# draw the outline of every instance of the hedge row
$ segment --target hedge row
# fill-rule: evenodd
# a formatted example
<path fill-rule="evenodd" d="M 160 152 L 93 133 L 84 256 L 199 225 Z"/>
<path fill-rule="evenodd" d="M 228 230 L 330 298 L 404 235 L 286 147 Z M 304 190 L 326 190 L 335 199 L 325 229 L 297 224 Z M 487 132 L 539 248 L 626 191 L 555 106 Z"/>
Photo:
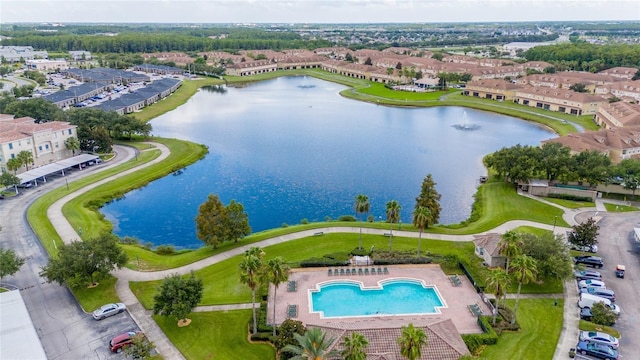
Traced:
<path fill-rule="evenodd" d="M 349 265 L 349 261 L 329 259 L 327 258 L 309 258 L 311 259 L 304 260 L 300 262 L 300 267 L 325 267 L 344 266 Z"/>
<path fill-rule="evenodd" d="M 568 194 L 558 194 L 552 193 L 547 196 L 551 198 L 556 198 L 566 200 L 576 201 L 583 202 L 591 202 L 594 200 L 590 197 L 587 197 Z"/>
<path fill-rule="evenodd" d="M 409 258 L 397 258 L 377 259 L 373 260 L 375 265 L 385 265 L 406 264 L 428 264 L 432 263 L 432 259 L 427 257 L 411 257 Z"/>
<path fill-rule="evenodd" d="M 491 316 L 478 316 L 478 322 L 483 331 L 483 334 L 463 334 L 462 337 L 470 352 L 475 355 L 478 355 L 479 349 L 480 351 L 483 345 L 493 345 L 497 343 L 498 338 L 497 334 L 491 325 L 490 322 L 492 318 Z"/>

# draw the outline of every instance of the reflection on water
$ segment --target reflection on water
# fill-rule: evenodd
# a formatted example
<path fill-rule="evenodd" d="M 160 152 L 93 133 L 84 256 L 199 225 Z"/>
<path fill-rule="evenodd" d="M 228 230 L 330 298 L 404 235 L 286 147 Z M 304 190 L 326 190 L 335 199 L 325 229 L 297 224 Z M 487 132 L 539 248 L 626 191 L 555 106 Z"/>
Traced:
<path fill-rule="evenodd" d="M 377 220 L 385 218 L 385 203 L 395 198 L 401 205 L 402 223 L 409 223 L 423 177 L 431 173 L 442 196 L 441 223 L 458 223 L 469 216 L 479 177 L 486 174 L 481 159 L 486 153 L 517 144 L 536 145 L 554 135 L 542 127 L 510 117 L 456 107 L 444 107 L 419 109 L 386 107 L 345 99 L 338 95 L 343 86 L 307 77 L 287 77 L 251 84 L 247 87 L 200 91 L 183 106 L 152 121 L 155 135 L 189 140 L 207 145 L 210 152 L 204 159 L 175 174 L 152 182 L 143 189 L 128 193 L 126 200 L 110 203 L 101 210 L 113 223 L 117 235 L 135 237 L 147 242 L 193 248 L 203 244 L 196 238 L 194 220 L 200 204 L 211 194 L 217 194 L 226 205 L 233 199 L 243 204 L 254 232 L 307 220 L 318 221 L 347 214 L 354 215 L 353 200 L 358 193 L 367 194 L 371 204 L 371 216 Z M 452 125 L 466 123 L 479 125 L 475 131 L 458 131 Z"/>

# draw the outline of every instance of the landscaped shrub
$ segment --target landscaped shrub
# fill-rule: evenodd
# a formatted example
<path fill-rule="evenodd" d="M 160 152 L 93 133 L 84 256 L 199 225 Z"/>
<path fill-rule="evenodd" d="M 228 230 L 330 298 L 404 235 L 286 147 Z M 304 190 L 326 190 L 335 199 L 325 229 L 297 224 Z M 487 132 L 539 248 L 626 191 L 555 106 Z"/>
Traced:
<path fill-rule="evenodd" d="M 120 242 L 123 244 L 131 245 L 135 245 L 139 244 L 139 240 L 137 238 L 133 237 L 126 236 L 126 237 L 120 239 Z"/>
<path fill-rule="evenodd" d="M 338 221 L 349 222 L 356 222 L 357 220 L 355 216 L 351 215 L 343 215 L 338 218 Z"/>
<path fill-rule="evenodd" d="M 375 265 L 384 265 L 407 264 L 428 264 L 432 263 L 432 259 L 427 257 L 411 257 L 407 258 L 402 258 L 380 259 L 375 259 L 374 262 Z"/>
<path fill-rule="evenodd" d="M 251 341 L 261 341 L 274 343 L 275 342 L 275 338 L 273 337 L 271 332 L 259 332 L 251 335 Z"/>
<path fill-rule="evenodd" d="M 334 260 L 344 262 L 348 262 L 350 256 L 348 253 L 344 252 L 333 252 L 335 253 L 326 254 L 322 257 L 325 259 Z"/>
<path fill-rule="evenodd" d="M 339 266 L 343 266 L 348 265 L 349 261 L 340 260 L 336 260 L 325 258 L 310 258 L 300 262 L 300 267 L 324 267 Z"/>
<path fill-rule="evenodd" d="M 369 250 L 368 250 L 364 248 L 354 248 L 350 253 L 351 255 L 356 256 L 369 256 L 370 254 Z"/>
<path fill-rule="evenodd" d="M 480 334 L 461 334 L 462 338 L 470 352 L 472 354 L 476 356 L 480 354 L 482 350 L 484 345 L 480 337 Z"/>
<path fill-rule="evenodd" d="M 497 343 L 498 338 L 497 334 L 491 325 L 492 316 L 479 316 L 477 320 L 479 324 L 483 331 L 483 334 L 472 334 L 477 336 L 483 344 L 488 345 L 493 345 Z"/>
<path fill-rule="evenodd" d="M 257 328 L 258 332 L 269 333 L 270 335 L 273 331 L 273 327 L 267 324 L 266 321 L 267 305 L 266 301 L 261 301 L 258 308 L 256 310 Z M 253 319 L 248 322 L 251 327 Z"/>
<path fill-rule="evenodd" d="M 286 223 L 282 223 L 281 227 L 284 228 L 286 228 L 290 226 Z"/>
<path fill-rule="evenodd" d="M 601 302 L 598 302 L 593 305 L 591 309 L 592 315 L 592 322 L 596 324 L 608 326 L 612 326 L 615 322 L 617 317 L 613 311 Z"/>
<path fill-rule="evenodd" d="M 301 224 L 305 225 L 309 223 L 308 219 L 307 218 L 303 218 L 300 222 Z"/>
<path fill-rule="evenodd" d="M 566 200 L 576 201 L 583 202 L 591 202 L 593 201 L 591 197 L 587 197 L 568 194 L 560 194 L 552 193 L 547 195 L 550 198 L 556 198 Z"/>
<path fill-rule="evenodd" d="M 156 253 L 159 255 L 171 255 L 175 254 L 175 249 L 173 246 L 167 245 L 160 245 L 155 249 L 155 253 Z"/>

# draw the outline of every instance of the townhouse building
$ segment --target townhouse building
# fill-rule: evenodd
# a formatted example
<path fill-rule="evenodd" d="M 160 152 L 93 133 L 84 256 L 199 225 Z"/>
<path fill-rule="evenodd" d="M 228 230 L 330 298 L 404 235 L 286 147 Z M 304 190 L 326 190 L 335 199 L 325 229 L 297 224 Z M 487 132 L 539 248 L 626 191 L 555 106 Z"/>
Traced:
<path fill-rule="evenodd" d="M 34 119 L 29 117 L 15 118 L 11 115 L 0 115 L 0 172 L 8 172 L 7 161 L 18 156 L 21 151 L 28 151 L 32 153 L 33 163 L 29 165 L 29 169 L 51 163 L 60 160 L 72 157 L 74 152 L 65 146 L 65 141 L 72 137 L 77 138 L 77 126 L 71 124 L 67 122 L 55 121 L 39 123 L 35 123 Z M 17 172 L 17 175 L 27 170 L 23 165 Z"/>
<path fill-rule="evenodd" d="M 558 143 L 570 148 L 572 153 L 576 154 L 587 150 L 596 151 L 609 156 L 613 164 L 616 164 L 625 159 L 636 158 L 640 158 L 640 126 L 633 126 L 621 128 L 603 129 L 596 131 L 581 133 L 575 133 L 560 137 L 543 141 L 543 144 L 551 142 Z"/>
<path fill-rule="evenodd" d="M 608 101 L 600 97 L 585 93 L 580 93 L 569 90 L 544 88 L 537 88 L 529 86 L 516 90 L 515 95 L 514 102 L 518 104 L 575 115 L 594 115 L 599 105 L 606 103 Z"/>
<path fill-rule="evenodd" d="M 463 95 L 503 101 L 513 101 L 515 98 L 516 91 L 522 88 L 522 86 L 503 79 L 485 79 L 481 80 L 477 80 L 467 83 L 463 91 Z"/>
<path fill-rule="evenodd" d="M 0 58 L 7 62 L 13 63 L 16 62 L 37 59 L 48 59 L 48 51 L 35 51 L 32 46 L 0 46 Z"/>
<path fill-rule="evenodd" d="M 630 67 L 616 67 L 598 72 L 598 74 L 608 75 L 614 77 L 620 78 L 626 80 L 632 80 L 636 73 L 638 73 L 639 69 Z"/>
<path fill-rule="evenodd" d="M 640 102 L 640 80 L 636 80 L 634 81 L 626 81 L 613 84 L 608 86 L 608 91 L 611 95 L 624 100 L 632 101 L 636 102 Z"/>
<path fill-rule="evenodd" d="M 226 67 L 226 74 L 234 76 L 247 76 L 276 71 L 278 67 L 278 64 L 269 60 L 259 60 L 257 61 L 248 61 L 231 64 Z"/>
<path fill-rule="evenodd" d="M 627 103 L 619 100 L 618 102 L 601 104 L 598 108 L 594 117 L 594 121 L 604 129 L 611 129 L 621 127 L 640 126 L 640 105 Z"/>

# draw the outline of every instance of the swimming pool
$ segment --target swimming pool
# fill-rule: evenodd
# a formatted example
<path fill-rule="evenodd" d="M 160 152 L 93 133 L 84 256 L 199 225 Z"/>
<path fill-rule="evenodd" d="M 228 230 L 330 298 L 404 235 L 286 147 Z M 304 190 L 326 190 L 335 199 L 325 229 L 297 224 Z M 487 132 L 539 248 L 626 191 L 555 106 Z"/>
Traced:
<path fill-rule="evenodd" d="M 374 316 L 420 314 L 431 314 L 440 313 L 440 308 L 447 307 L 435 287 L 425 285 L 422 280 L 402 278 L 384 280 L 379 282 L 377 287 L 371 287 L 365 288 L 362 282 L 347 280 L 341 280 L 325 282 L 318 285 L 317 289 L 310 289 L 310 308 L 312 313 L 319 313 L 321 318 Z"/>

